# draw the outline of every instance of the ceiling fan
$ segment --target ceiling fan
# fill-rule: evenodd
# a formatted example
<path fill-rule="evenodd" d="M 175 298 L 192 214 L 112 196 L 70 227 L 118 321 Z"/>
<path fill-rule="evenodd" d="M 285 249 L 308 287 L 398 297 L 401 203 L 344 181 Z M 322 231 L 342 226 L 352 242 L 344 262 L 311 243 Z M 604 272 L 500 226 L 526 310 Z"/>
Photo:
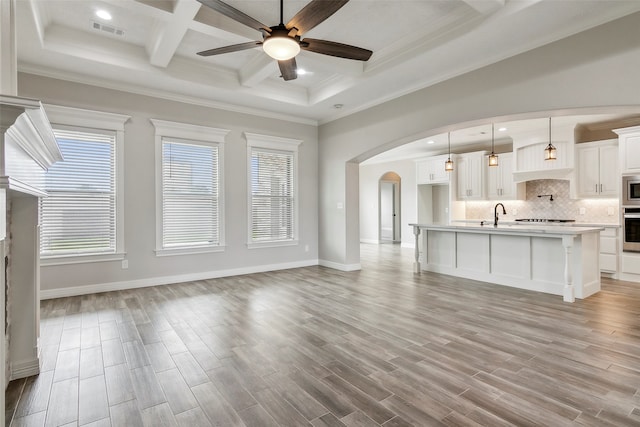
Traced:
<path fill-rule="evenodd" d="M 261 46 L 268 55 L 277 60 L 282 76 L 285 81 L 297 79 L 297 68 L 295 56 L 302 50 L 354 60 L 366 61 L 372 56 L 372 51 L 349 45 L 325 40 L 306 38 L 301 40 L 301 35 L 310 30 L 325 20 L 346 4 L 350 0 L 313 0 L 302 9 L 284 26 L 283 21 L 283 0 L 280 0 L 280 25 L 269 27 L 220 0 L 197 0 L 202 4 L 240 23 L 262 32 L 263 36 L 263 41 L 254 41 L 198 52 L 199 56 L 208 56 L 245 50 Z"/>

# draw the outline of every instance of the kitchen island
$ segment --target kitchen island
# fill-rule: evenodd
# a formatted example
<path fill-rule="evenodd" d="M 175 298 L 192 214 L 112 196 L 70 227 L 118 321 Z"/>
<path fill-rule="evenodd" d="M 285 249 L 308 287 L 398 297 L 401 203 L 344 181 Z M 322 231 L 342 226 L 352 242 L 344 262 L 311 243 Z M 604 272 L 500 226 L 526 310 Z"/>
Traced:
<path fill-rule="evenodd" d="M 550 225 L 481 225 L 477 223 L 452 225 L 412 224 L 416 241 L 414 272 L 428 271 L 563 296 L 564 301 L 572 302 L 577 298 L 585 298 L 600 291 L 599 245 L 599 232 L 604 229 L 600 227 L 581 227 Z"/>

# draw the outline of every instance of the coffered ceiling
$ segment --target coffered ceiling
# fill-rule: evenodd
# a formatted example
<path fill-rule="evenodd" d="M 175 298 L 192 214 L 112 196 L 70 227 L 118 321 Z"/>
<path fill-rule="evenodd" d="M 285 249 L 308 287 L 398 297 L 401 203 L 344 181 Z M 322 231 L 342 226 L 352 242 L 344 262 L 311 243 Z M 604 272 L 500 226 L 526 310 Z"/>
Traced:
<path fill-rule="evenodd" d="M 352 0 L 303 37 L 332 40 L 369 49 L 374 52 L 369 62 L 352 61 L 303 51 L 296 58 L 299 67 L 307 71 L 295 80 L 283 82 L 276 62 L 259 48 L 209 57 L 196 56 L 198 51 L 261 39 L 260 33 L 191 0 L 17 0 L 18 66 L 20 71 L 160 97 L 310 123 L 323 123 L 554 41 L 640 10 L 640 0 Z M 229 5 L 268 25 L 279 24 L 279 2 L 275 0 L 227 0 Z M 309 1 L 284 0 L 284 23 Z M 94 14 L 100 9 L 106 10 L 114 17 L 107 22 Z"/>

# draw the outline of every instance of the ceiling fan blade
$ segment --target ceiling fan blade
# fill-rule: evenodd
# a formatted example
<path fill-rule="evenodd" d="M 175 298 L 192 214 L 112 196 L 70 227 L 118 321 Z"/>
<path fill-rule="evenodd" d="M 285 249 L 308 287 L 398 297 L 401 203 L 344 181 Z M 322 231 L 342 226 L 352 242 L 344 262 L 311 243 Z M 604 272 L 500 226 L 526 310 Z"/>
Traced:
<path fill-rule="evenodd" d="M 370 58 L 373 52 L 369 50 L 349 45 L 330 41 L 315 39 L 305 38 L 300 44 L 302 50 L 304 50 L 321 54 L 355 60 L 366 61 Z"/>
<path fill-rule="evenodd" d="M 209 56 L 240 51 L 249 49 L 254 48 L 262 44 L 262 41 L 254 41 L 223 47 L 211 49 L 196 53 L 201 56 Z"/>
<path fill-rule="evenodd" d="M 297 67 L 296 63 L 295 58 L 292 58 L 288 60 L 283 60 L 277 61 L 282 75 L 282 77 L 285 81 L 293 80 L 297 78 Z"/>
<path fill-rule="evenodd" d="M 307 32 L 325 20 L 346 4 L 350 0 L 313 0 L 297 13 L 286 25 L 287 30 L 295 27 L 297 30 L 297 36 Z"/>
<path fill-rule="evenodd" d="M 251 17 L 227 4 L 219 0 L 197 0 L 202 4 L 234 20 L 251 28 L 261 31 L 271 32 L 271 28 Z"/>

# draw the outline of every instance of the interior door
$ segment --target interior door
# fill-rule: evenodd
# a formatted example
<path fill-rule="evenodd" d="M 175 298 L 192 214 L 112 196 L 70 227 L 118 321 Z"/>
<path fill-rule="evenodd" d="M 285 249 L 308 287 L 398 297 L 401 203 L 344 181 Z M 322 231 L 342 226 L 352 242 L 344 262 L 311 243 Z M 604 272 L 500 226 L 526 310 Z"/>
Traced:
<path fill-rule="evenodd" d="M 386 182 L 382 181 L 380 184 L 380 241 L 393 241 L 395 236 L 395 184 L 392 182 Z"/>

